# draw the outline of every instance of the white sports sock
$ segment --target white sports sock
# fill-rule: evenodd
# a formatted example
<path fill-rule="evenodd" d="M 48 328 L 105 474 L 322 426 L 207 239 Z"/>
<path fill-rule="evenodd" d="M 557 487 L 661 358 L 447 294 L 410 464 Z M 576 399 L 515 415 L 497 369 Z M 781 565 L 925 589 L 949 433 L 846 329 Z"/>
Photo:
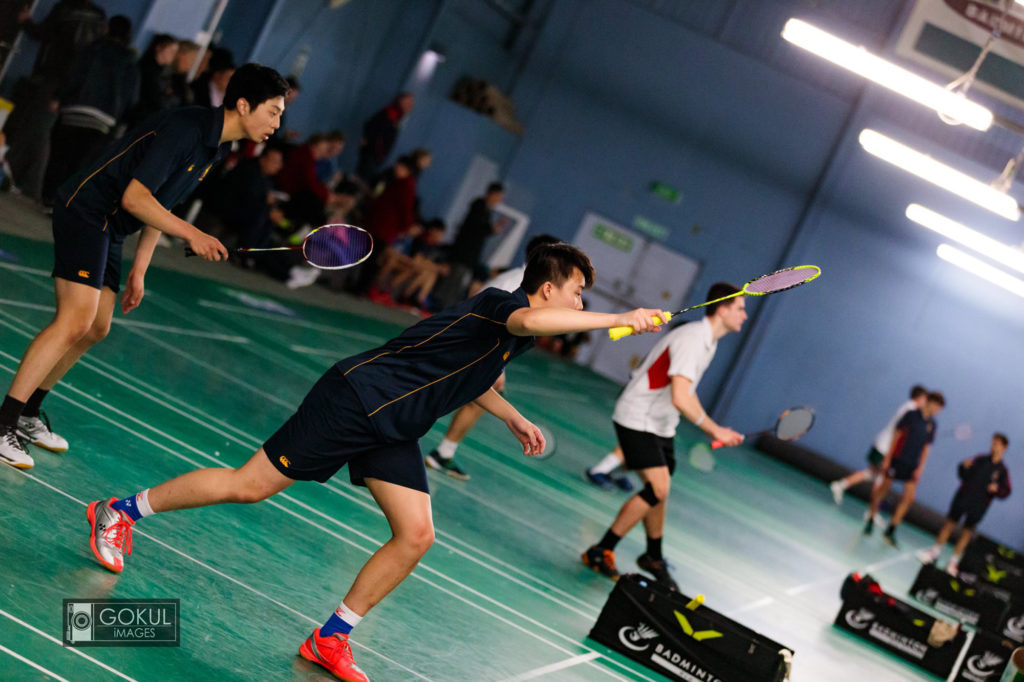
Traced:
<path fill-rule="evenodd" d="M 136 499 L 136 504 L 140 517 L 144 517 L 152 515 L 155 513 L 148 500 L 150 489 L 147 489 L 137 494 Z"/>
<path fill-rule="evenodd" d="M 444 438 L 437 447 L 436 450 L 439 456 L 444 459 L 449 459 L 453 457 L 459 444 L 458 442 Z"/>
<path fill-rule="evenodd" d="M 362 619 L 362 616 L 357 614 L 343 602 L 342 602 L 336 610 L 335 614 L 354 629 Z"/>
<path fill-rule="evenodd" d="M 591 468 L 589 472 L 596 474 L 609 474 L 621 465 L 622 462 L 615 454 L 609 453 L 596 465 Z"/>
<path fill-rule="evenodd" d="M 953 563 L 959 565 L 960 562 L 962 558 L 962 554 L 953 554 L 951 558 L 951 563 Z"/>

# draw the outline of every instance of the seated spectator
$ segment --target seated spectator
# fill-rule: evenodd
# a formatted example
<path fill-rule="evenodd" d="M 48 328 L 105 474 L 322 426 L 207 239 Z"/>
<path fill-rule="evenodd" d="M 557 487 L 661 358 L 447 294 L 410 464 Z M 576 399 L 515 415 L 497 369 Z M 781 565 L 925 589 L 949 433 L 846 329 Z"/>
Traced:
<path fill-rule="evenodd" d="M 326 186 L 333 191 L 346 176 L 340 169 L 340 155 L 344 149 L 346 138 L 343 132 L 336 129 L 325 134 L 328 147 L 325 156 L 316 161 L 317 178 Z"/>
<path fill-rule="evenodd" d="M 422 234 L 412 240 L 410 264 L 393 278 L 392 285 L 395 292 L 401 290 L 401 298 L 425 311 L 434 312 L 436 307 L 430 296 L 440 277 L 448 275 L 451 270 L 446 261 L 447 255 L 447 248 L 443 243 L 446 226 L 440 219 L 433 219 L 427 223 Z"/>
<path fill-rule="evenodd" d="M 130 107 L 135 106 L 139 91 L 139 73 L 135 63 L 135 54 L 131 47 L 131 22 L 125 15 L 115 15 L 109 19 L 107 34 L 87 47 L 73 65 L 57 93 L 60 103 L 59 118 L 51 133 L 51 153 L 44 178 L 42 198 L 44 205 L 51 206 L 57 187 L 70 177 L 101 150 L 113 138 L 116 127 Z"/>
<path fill-rule="evenodd" d="M 414 106 L 414 96 L 407 92 L 402 92 L 397 95 L 393 101 L 365 121 L 361 138 L 357 168 L 357 174 L 367 186 L 372 187 L 377 183 L 382 170 L 396 142 L 399 130 Z"/>
<path fill-rule="evenodd" d="M 147 49 L 138 62 L 140 85 L 138 102 L 127 117 L 128 125 L 135 125 L 151 114 L 176 106 L 174 90 L 172 86 L 172 67 L 178 52 L 178 40 L 169 34 L 157 34 L 152 39 Z"/>
<path fill-rule="evenodd" d="M 413 160 L 404 156 L 397 159 L 381 192 L 367 203 L 363 219 L 364 227 L 372 234 L 376 243 L 381 246 L 388 245 L 400 235 L 405 234 L 416 220 L 416 180 Z"/>
<path fill-rule="evenodd" d="M 191 83 L 192 97 L 192 102 L 197 105 L 217 107 L 222 105 L 227 85 L 236 68 L 232 53 L 228 50 L 221 48 L 214 48 L 209 52 L 208 69 Z"/>
<path fill-rule="evenodd" d="M 482 282 L 490 278 L 486 267 L 481 263 L 483 251 L 488 238 L 502 230 L 503 220 L 495 220 L 494 211 L 504 198 L 504 186 L 498 182 L 493 182 L 488 185 L 484 196 L 476 198 L 472 203 L 459 229 L 451 248 L 450 259 L 457 277 L 464 279 L 467 289 L 471 280 Z"/>
<path fill-rule="evenodd" d="M 216 192 L 209 193 L 204 202 L 203 213 L 212 215 L 222 227 L 222 241 L 239 247 L 258 248 L 270 246 L 273 229 L 281 224 L 283 214 L 277 205 L 271 179 L 280 171 L 283 165 L 283 152 L 277 147 L 267 145 L 259 157 L 243 160 L 219 181 Z"/>
<path fill-rule="evenodd" d="M 288 116 L 288 111 L 295 100 L 301 92 L 301 88 L 298 79 L 291 75 L 285 78 L 289 86 L 289 90 L 285 97 L 285 112 L 282 114 L 278 130 L 274 134 L 274 138 L 288 146 L 298 143 L 300 136 L 299 132 L 287 127 L 286 121 Z"/>
<path fill-rule="evenodd" d="M 317 177 L 317 162 L 326 157 L 330 149 L 330 144 L 324 135 L 318 133 L 310 136 L 305 144 L 292 148 L 287 154 L 283 167 L 277 178 L 276 184 L 279 189 L 290 196 L 284 207 L 286 214 L 298 226 L 317 227 L 327 222 L 326 215 L 340 199 Z"/>

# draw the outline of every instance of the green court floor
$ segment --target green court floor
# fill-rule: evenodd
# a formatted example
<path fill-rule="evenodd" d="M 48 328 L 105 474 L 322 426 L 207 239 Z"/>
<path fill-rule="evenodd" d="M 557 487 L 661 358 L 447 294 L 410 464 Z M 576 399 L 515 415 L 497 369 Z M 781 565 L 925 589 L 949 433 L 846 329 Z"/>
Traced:
<path fill-rule="evenodd" d="M 33 449 L 36 467 L 26 472 L 0 466 L 0 680 L 281 680 L 327 679 L 322 670 L 295 656 L 302 639 L 331 613 L 362 563 L 389 534 L 367 491 L 349 485 L 345 470 L 326 485 L 302 483 L 263 503 L 162 514 L 138 524 L 124 574 L 114 576 L 95 563 L 87 545 L 86 503 L 97 498 L 130 494 L 197 467 L 241 465 L 287 417 L 319 375 L 336 360 L 397 334 L 397 325 L 301 304 L 174 272 L 152 269 L 143 306 L 128 316 L 117 315 L 111 335 L 74 368 L 45 404 L 55 426 L 73 445 L 63 456 Z M 375 680 L 659 680 L 657 675 L 585 638 L 613 584 L 580 566 L 579 553 L 601 535 L 625 497 L 584 483 L 580 471 L 614 445 L 610 417 L 618 387 L 584 369 L 534 350 L 509 369 L 507 397 L 528 417 L 547 425 L 558 437 L 557 455 L 546 461 L 526 460 L 502 425 L 486 416 L 459 452 L 473 479 L 465 483 L 431 475 L 437 541 L 415 572 L 357 628 L 354 639 L 358 664 Z M 840 682 L 933 679 L 833 628 L 841 581 L 851 569 L 868 570 L 893 593 L 905 593 L 918 568 L 910 550 L 931 542 L 922 532 L 906 527 L 899 552 L 860 533 L 863 504 L 850 500 L 837 509 L 824 485 L 747 448 L 720 455 L 716 471 L 705 475 L 684 464 L 675 476 L 664 547 L 683 591 L 795 650 L 793 680 Z M 62 648 L 61 599 L 78 597 L 180 598 L 183 642 L 179 648 Z M 0 233 L 0 376 L 5 388 L 29 339 L 52 316 L 51 246 Z M 644 547 L 639 528 L 619 545 L 619 568 L 629 570 Z M 440 440 L 447 418 L 424 439 L 425 450 Z M 677 438 L 680 452 L 697 436 L 689 431 Z"/>

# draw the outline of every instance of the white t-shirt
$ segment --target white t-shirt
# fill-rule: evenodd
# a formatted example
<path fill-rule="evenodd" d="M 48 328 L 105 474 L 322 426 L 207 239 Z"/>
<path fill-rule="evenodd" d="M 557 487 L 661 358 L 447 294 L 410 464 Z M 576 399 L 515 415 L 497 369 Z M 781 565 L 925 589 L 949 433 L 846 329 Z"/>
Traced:
<path fill-rule="evenodd" d="M 511 293 L 520 287 L 525 273 L 526 265 L 512 268 L 498 275 L 483 285 L 483 288 L 497 288 Z"/>
<path fill-rule="evenodd" d="M 900 406 L 882 431 L 879 432 L 874 443 L 874 448 L 884 455 L 887 454 L 892 444 L 893 437 L 895 432 L 896 425 L 907 412 L 918 409 L 917 404 L 912 400 L 908 400 Z"/>
<path fill-rule="evenodd" d="M 715 354 L 717 343 L 713 336 L 710 322 L 706 317 L 699 322 L 689 323 L 670 332 L 657 343 L 638 368 L 634 370 L 628 383 L 616 403 L 612 420 L 624 427 L 668 438 L 674 437 L 681 415 L 672 403 L 671 376 L 683 376 L 692 382 L 691 389 L 693 393 Z"/>

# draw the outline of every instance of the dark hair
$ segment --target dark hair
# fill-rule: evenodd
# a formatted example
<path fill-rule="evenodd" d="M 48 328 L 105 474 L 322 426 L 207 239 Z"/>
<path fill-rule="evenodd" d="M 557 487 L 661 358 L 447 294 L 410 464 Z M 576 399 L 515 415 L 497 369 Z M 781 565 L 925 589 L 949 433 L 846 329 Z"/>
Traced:
<path fill-rule="evenodd" d="M 556 243 L 539 246 L 528 255 L 522 286 L 527 294 L 535 294 L 544 283 L 549 281 L 559 287 L 572 276 L 574 269 L 578 269 L 584 277 L 584 288 L 592 287 L 595 277 L 594 269 L 587 255 L 575 246 L 563 243 Z"/>
<path fill-rule="evenodd" d="M 561 240 L 549 234 L 540 234 L 531 238 L 527 244 L 526 249 L 526 254 L 527 258 L 540 246 L 551 244 L 561 243 Z"/>
<path fill-rule="evenodd" d="M 284 156 L 285 154 L 285 149 L 283 145 L 279 144 L 271 144 L 267 143 L 259 155 L 260 158 L 266 157 L 268 154 L 276 152 Z"/>
<path fill-rule="evenodd" d="M 225 92 L 224 101 L 225 108 L 229 110 L 236 110 L 238 99 L 244 99 L 249 103 L 251 110 L 255 110 L 262 103 L 277 97 L 282 97 L 288 92 L 288 85 L 278 72 L 271 68 L 257 63 L 248 63 L 237 69 L 230 79 Z"/>
<path fill-rule="evenodd" d="M 927 401 L 935 403 L 942 407 L 946 405 L 945 399 L 942 393 L 937 391 L 932 391 L 927 394 Z"/>
<path fill-rule="evenodd" d="M 346 140 L 346 136 L 342 131 L 338 130 L 334 130 L 327 132 L 324 136 L 325 139 L 330 142 L 339 142 L 344 143 Z"/>
<path fill-rule="evenodd" d="M 1008 447 L 1009 443 L 1008 437 L 1004 434 L 1000 432 L 993 433 L 993 439 L 998 439 L 1003 443 L 1004 447 Z"/>
<path fill-rule="evenodd" d="M 145 54 L 155 58 L 156 52 L 161 49 L 171 44 L 178 44 L 178 39 L 172 35 L 164 33 L 160 33 L 153 36 L 145 52 Z"/>
<path fill-rule="evenodd" d="M 327 140 L 327 138 L 325 134 L 317 132 L 312 134 L 307 138 L 306 143 L 307 145 L 312 146 L 323 142 Z"/>
<path fill-rule="evenodd" d="M 424 227 L 426 231 L 435 230 L 446 230 L 446 226 L 443 220 L 439 218 L 434 218 L 428 221 L 427 221 Z"/>
<path fill-rule="evenodd" d="M 706 300 L 710 301 L 734 294 L 742 290 L 729 283 L 725 282 L 715 282 L 708 290 Z M 724 301 L 711 304 L 705 307 L 705 315 L 709 317 L 713 316 L 719 307 L 727 302 Z"/>
<path fill-rule="evenodd" d="M 504 192 L 504 185 L 500 182 L 492 182 L 488 184 L 486 190 L 486 194 L 491 194 L 497 192 Z"/>
<path fill-rule="evenodd" d="M 131 34 L 132 24 L 130 19 L 124 15 L 119 14 L 110 17 L 107 23 L 107 37 L 115 41 L 124 45 L 128 45 L 131 41 Z"/>
<path fill-rule="evenodd" d="M 210 58 L 208 64 L 208 69 L 210 74 L 220 71 L 232 69 L 236 68 L 232 52 L 224 48 L 217 47 L 210 50 Z"/>
<path fill-rule="evenodd" d="M 927 394 L 927 389 L 920 385 L 916 385 L 911 388 L 910 394 L 910 399 L 915 400 L 921 396 Z"/>
<path fill-rule="evenodd" d="M 288 84 L 289 88 L 298 91 L 302 90 L 300 84 L 297 78 L 293 75 L 290 75 L 285 78 L 286 83 Z"/>

